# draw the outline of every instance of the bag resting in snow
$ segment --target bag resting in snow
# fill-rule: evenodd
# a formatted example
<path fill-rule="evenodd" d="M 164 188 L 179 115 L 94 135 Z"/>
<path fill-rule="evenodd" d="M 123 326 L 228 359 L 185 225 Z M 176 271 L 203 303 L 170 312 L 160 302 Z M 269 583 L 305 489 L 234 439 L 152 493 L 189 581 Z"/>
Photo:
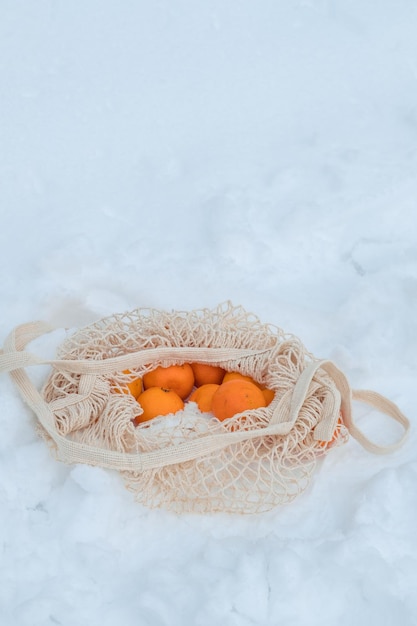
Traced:
<path fill-rule="evenodd" d="M 351 435 L 372 453 L 393 452 L 404 442 L 410 423 L 394 403 L 373 391 L 352 391 L 345 376 L 331 361 L 318 359 L 308 352 L 299 339 L 226 302 L 213 310 L 204 309 L 190 312 L 141 309 L 108 317 L 77 331 L 62 343 L 55 360 L 45 361 L 25 350 L 27 343 L 53 328 L 42 322 L 20 325 L 7 337 L 0 359 L 0 370 L 9 371 L 22 396 L 37 416 L 37 429 L 50 445 L 59 460 L 68 463 L 85 463 L 119 471 L 139 501 L 150 507 L 162 506 L 178 512 L 226 512 L 258 513 L 289 502 L 306 489 L 319 459 L 335 446 L 343 445 Z M 133 420 L 138 413 L 138 403 L 130 394 L 114 393 L 115 387 L 120 387 L 160 365 L 180 364 L 186 362 L 209 363 L 250 376 L 276 393 L 268 407 L 247 411 L 224 421 L 200 412 L 192 402 L 183 411 L 135 426 Z M 399 422 L 405 430 L 400 441 L 385 447 L 374 444 L 357 428 L 352 417 L 352 398 L 367 403 Z M 26 373 L 25 367 L 45 363 L 52 367 L 42 391 L 37 390 Z"/>

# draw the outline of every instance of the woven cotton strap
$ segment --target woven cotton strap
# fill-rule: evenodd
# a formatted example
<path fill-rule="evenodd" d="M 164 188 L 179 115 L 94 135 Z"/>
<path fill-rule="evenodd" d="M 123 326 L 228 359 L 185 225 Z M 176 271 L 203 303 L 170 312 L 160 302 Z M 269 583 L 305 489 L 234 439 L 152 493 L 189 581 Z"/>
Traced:
<path fill-rule="evenodd" d="M 269 435 L 284 435 L 290 432 L 297 418 L 315 374 L 320 369 L 325 370 L 333 380 L 337 391 L 329 401 L 329 415 L 334 413 L 335 407 L 340 400 L 344 423 L 353 437 L 367 450 L 378 454 L 392 452 L 402 445 L 410 428 L 409 421 L 394 404 L 384 397 L 372 391 L 352 391 L 344 374 L 331 361 L 314 361 L 307 366 L 300 376 L 290 396 L 285 397 L 275 410 L 268 426 L 257 430 L 231 432 L 213 435 L 148 453 L 132 454 L 106 450 L 75 442 L 57 432 L 53 413 L 24 370 L 29 365 L 46 364 L 75 373 L 108 374 L 136 365 L 142 365 L 156 359 L 167 359 L 200 360 L 208 363 L 254 355 L 265 351 L 239 349 L 185 348 L 156 348 L 103 360 L 43 360 L 24 350 L 28 342 L 54 329 L 41 321 L 16 327 L 5 341 L 4 350 L 0 354 L 0 371 L 9 371 L 22 396 L 38 417 L 40 422 L 56 443 L 59 459 L 71 463 L 78 462 L 101 465 L 113 469 L 139 471 L 194 459 L 241 441 Z M 404 427 L 404 435 L 399 441 L 389 446 L 380 446 L 372 442 L 358 429 L 353 420 L 351 404 L 352 398 L 367 403 L 399 422 Z"/>
<path fill-rule="evenodd" d="M 326 371 L 334 382 L 340 394 L 341 401 L 340 406 L 344 424 L 348 429 L 352 437 L 356 439 L 365 449 L 376 454 L 384 454 L 392 452 L 401 447 L 407 438 L 410 427 L 410 422 L 393 402 L 376 392 L 368 390 L 352 390 L 345 375 L 333 362 L 326 360 L 321 360 L 309 364 L 299 377 L 293 393 L 293 409 L 296 413 L 301 407 L 309 386 L 317 370 L 322 369 Z M 402 425 L 404 429 L 402 437 L 396 442 L 390 445 L 384 446 L 376 444 L 369 439 L 357 426 L 354 421 L 352 411 L 352 400 L 360 401 L 371 406 L 383 414 L 387 415 Z"/>

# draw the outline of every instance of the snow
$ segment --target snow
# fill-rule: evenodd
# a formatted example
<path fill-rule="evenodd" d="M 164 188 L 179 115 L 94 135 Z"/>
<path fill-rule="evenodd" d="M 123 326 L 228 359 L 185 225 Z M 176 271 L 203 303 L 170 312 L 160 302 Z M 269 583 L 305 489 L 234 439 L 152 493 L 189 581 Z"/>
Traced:
<path fill-rule="evenodd" d="M 238 1 L 123 3 L 113 1 L 16 3 L 6 0 L 0 6 L 0 189 L 1 343 L 16 324 L 41 318 L 61 327 L 76 328 L 108 315 L 142 306 L 184 310 L 209 307 L 228 300 L 297 335 L 315 355 L 334 360 L 356 388 L 371 388 L 389 397 L 413 422 L 409 439 L 399 451 L 387 456 L 370 455 L 353 439 L 327 456 L 308 490 L 292 504 L 258 516 L 182 515 L 139 507 L 117 474 L 99 468 L 60 465 L 35 433 L 32 418 L 8 376 L 0 376 L 0 528 L 1 550 L 0 621 L 3 626 L 115 626 L 174 626 L 178 624 L 245 626 L 415 625 L 417 621 L 417 467 L 414 394 L 417 365 L 417 39 L 417 5 L 411 0 L 373 3 L 354 0 Z M 359 404 L 354 406 L 357 422 L 374 441 L 393 442 L 401 435 L 399 426 Z M 63 337 L 59 332 L 33 343 L 33 351 L 50 357 Z M 42 367 L 33 370 L 33 379 L 40 383 L 48 370 Z"/>

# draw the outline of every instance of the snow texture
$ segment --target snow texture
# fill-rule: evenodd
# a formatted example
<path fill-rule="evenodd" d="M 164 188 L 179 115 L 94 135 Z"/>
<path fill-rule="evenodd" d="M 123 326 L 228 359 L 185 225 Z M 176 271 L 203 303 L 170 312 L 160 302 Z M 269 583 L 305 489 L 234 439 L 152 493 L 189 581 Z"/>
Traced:
<path fill-rule="evenodd" d="M 61 328 L 76 328 L 108 315 L 142 306 L 184 310 L 211 306 L 228 300 L 298 336 L 315 356 L 332 359 L 347 375 L 353 387 L 374 389 L 392 399 L 413 422 L 409 439 L 399 452 L 374 457 L 353 440 L 328 455 L 305 494 L 288 506 L 257 516 L 177 515 L 138 506 L 116 473 L 86 466 L 66 466 L 56 462 L 34 432 L 33 416 L 21 401 L 9 377 L 0 377 L 0 623 L 4 626 L 214 626 L 366 626 L 414 626 L 417 622 L 417 465 L 414 398 L 417 361 L 417 4 L 412 0 L 371 2 L 360 0 L 236 0 L 128 2 L 15 2 L 3 0 L 0 5 L 0 166 L 1 342 L 16 324 L 42 318 Z M 401 434 L 393 422 L 360 405 L 354 407 L 357 423 L 378 443 L 392 442 Z M 51 357 L 66 333 L 61 330 L 31 345 L 38 354 Z M 32 378 L 40 385 L 48 371 L 35 367 Z"/>

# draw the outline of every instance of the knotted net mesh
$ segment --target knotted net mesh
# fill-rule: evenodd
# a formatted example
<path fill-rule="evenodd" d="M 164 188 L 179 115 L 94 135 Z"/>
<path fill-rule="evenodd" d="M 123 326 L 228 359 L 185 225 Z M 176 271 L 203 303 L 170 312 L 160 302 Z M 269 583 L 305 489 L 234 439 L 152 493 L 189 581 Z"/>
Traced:
<path fill-rule="evenodd" d="M 177 512 L 211 512 L 258 513 L 289 502 L 306 489 L 318 461 L 330 448 L 346 442 L 348 434 L 337 414 L 333 415 L 334 435 L 329 441 L 319 441 L 313 432 L 322 418 L 332 381 L 324 371 L 318 369 L 309 387 L 291 430 L 285 434 L 271 434 L 266 430 L 274 414 L 288 401 L 302 372 L 314 359 L 297 337 L 284 333 L 279 327 L 262 323 L 257 317 L 229 303 L 214 308 L 187 312 L 140 309 L 106 318 L 76 332 L 60 346 L 58 359 L 101 363 L 125 355 L 133 356 L 128 369 L 94 372 L 75 373 L 54 367 L 41 393 L 53 413 L 56 431 L 75 442 L 127 454 L 137 454 L 149 461 L 136 471 L 120 469 L 128 487 L 139 501 L 149 507 L 164 507 Z M 195 403 L 186 403 L 184 410 L 136 426 L 133 420 L 141 410 L 134 397 L 123 392 L 127 383 L 160 365 L 166 366 L 186 361 L 165 349 L 173 348 L 222 349 L 222 357 L 210 363 L 250 376 L 276 393 L 270 406 L 244 412 L 221 422 L 209 413 L 201 413 Z M 206 451 L 191 458 L 181 459 L 181 451 L 188 442 L 207 441 L 214 435 L 222 436 L 220 449 Z M 158 356 L 146 361 L 135 357 L 156 349 Z M 54 441 L 41 426 L 43 435 L 54 448 Z M 179 451 L 178 458 L 166 455 L 167 449 Z M 248 438 L 236 440 L 237 432 L 248 433 Z"/>

